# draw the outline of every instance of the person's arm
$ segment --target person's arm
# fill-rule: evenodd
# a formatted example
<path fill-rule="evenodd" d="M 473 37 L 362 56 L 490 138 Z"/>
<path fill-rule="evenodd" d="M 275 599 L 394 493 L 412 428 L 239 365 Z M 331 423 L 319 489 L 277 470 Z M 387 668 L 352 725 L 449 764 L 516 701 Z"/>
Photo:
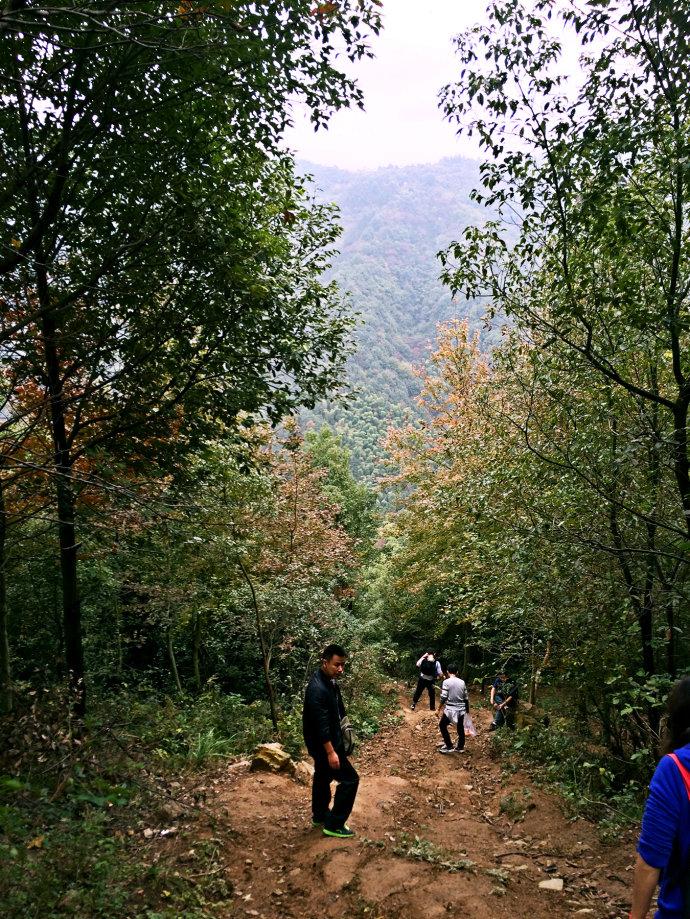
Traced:
<path fill-rule="evenodd" d="M 436 660 L 436 676 L 439 677 L 445 677 L 445 675 L 440 663 L 440 661 Z"/>
<path fill-rule="evenodd" d="M 465 712 L 469 714 L 470 708 L 470 704 L 469 693 L 466 684 L 464 684 L 464 690 Z"/>
<path fill-rule="evenodd" d="M 674 847 L 683 813 L 682 801 L 686 795 L 681 776 L 674 762 L 665 755 L 658 764 L 651 782 L 643 816 L 634 875 L 632 909 L 630 915 L 635 919 L 645 919 L 652 897 L 662 869 L 667 866 Z"/>
<path fill-rule="evenodd" d="M 427 655 L 424 653 L 417 662 L 416 665 L 417 668 L 420 668 L 423 662 Z"/>
<path fill-rule="evenodd" d="M 491 689 L 490 698 L 490 703 L 493 707 L 495 704 L 495 695 L 496 689 L 495 685 L 492 685 Z"/>
<path fill-rule="evenodd" d="M 628 919 L 643 919 L 647 916 L 655 889 L 659 880 L 660 870 L 649 865 L 638 853 L 634 873 L 632 906 Z"/>
<path fill-rule="evenodd" d="M 330 740 L 324 742 L 323 746 L 327 756 L 329 765 L 332 769 L 337 770 L 340 768 L 340 764 L 339 757 Z"/>
<path fill-rule="evenodd" d="M 441 686 L 439 708 L 438 706 L 437 717 L 439 721 L 445 711 L 445 703 L 448 698 L 448 688 L 447 683 L 448 682 L 444 681 Z"/>

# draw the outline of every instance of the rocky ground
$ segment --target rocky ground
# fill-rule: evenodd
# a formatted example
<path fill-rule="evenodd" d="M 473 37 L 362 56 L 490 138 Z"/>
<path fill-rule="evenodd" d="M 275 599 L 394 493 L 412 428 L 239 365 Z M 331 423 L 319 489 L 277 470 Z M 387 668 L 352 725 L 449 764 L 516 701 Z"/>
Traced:
<path fill-rule="evenodd" d="M 350 824 L 357 834 L 354 840 L 329 839 L 310 827 L 309 789 L 286 775 L 251 772 L 245 764 L 234 764 L 205 788 L 207 813 L 219 817 L 207 827 L 205 843 L 216 846 L 217 871 L 225 877 L 229 895 L 217 912 L 218 917 L 283 917 L 287 919 L 334 917 L 429 919 L 451 915 L 482 919 L 489 917 L 623 917 L 629 907 L 634 840 L 632 831 L 613 846 L 601 844 L 596 827 L 583 820 L 569 821 L 558 798 L 539 789 L 525 773 L 505 771 L 491 756 L 488 711 L 474 712 L 480 734 L 468 741 L 466 754 L 441 756 L 435 748 L 439 738 L 435 714 L 421 708 L 412 713 L 406 707 L 390 725 L 361 748 L 353 760 L 362 780 Z M 185 861 L 180 840 L 151 840 L 161 856 L 166 845 L 177 846 L 176 858 Z"/>

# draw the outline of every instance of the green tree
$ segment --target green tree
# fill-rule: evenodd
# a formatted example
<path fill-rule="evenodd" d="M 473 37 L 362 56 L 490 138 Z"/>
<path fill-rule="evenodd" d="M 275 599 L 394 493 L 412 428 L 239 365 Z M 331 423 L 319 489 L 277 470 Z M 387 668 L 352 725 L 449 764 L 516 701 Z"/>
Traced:
<path fill-rule="evenodd" d="M 296 404 L 310 404 L 338 380 L 348 323 L 333 287 L 319 281 L 335 231 L 326 208 L 310 208 L 287 160 L 274 157 L 293 99 L 305 97 L 317 125 L 335 108 L 360 99 L 354 83 L 332 66 L 338 37 L 353 60 L 367 53 L 366 32 L 378 30 L 377 4 L 341 4 L 329 11 L 312 13 L 307 4 L 211 4 L 107 4 L 97 17 L 79 5 L 26 3 L 5 8 L 0 58 L 5 81 L 0 106 L 4 176 L 2 262 L 5 353 L 14 373 L 38 388 L 33 414 L 48 424 L 52 440 L 54 483 L 60 552 L 65 646 L 71 682 L 83 701 L 84 668 L 78 571 L 77 465 L 83 457 L 116 442 L 119 451 L 154 457 L 175 433 L 178 452 L 222 419 L 231 428 L 239 411 L 266 411 L 274 420 Z"/>
<path fill-rule="evenodd" d="M 478 135 L 491 160 L 483 166 L 483 189 L 475 196 L 503 216 L 518 214 L 518 237 L 495 220 L 482 229 L 471 229 L 443 255 L 446 280 L 454 290 L 490 297 L 494 308 L 510 316 L 521 333 L 562 379 L 551 378 L 552 393 L 588 376 L 607 408 L 613 434 L 604 447 L 610 475 L 594 475 L 593 490 L 609 505 L 609 549 L 617 560 L 638 620 L 644 672 L 655 673 L 655 610 L 659 598 L 669 620 L 667 668 L 674 673 L 674 607 L 685 600 L 690 503 L 687 427 L 690 392 L 686 313 L 688 263 L 686 161 L 689 99 L 682 48 L 690 11 L 685 4 L 605 2 L 584 5 L 546 0 L 530 7 L 514 1 L 491 4 L 489 29 L 474 29 L 457 39 L 463 68 L 460 82 L 443 90 L 443 105 L 447 116 Z M 563 74 L 557 27 L 579 35 L 583 50 L 583 80 L 575 81 Z M 584 480 L 596 452 L 589 448 L 579 460 L 571 449 L 567 461 Z M 631 455 L 644 480 L 633 481 L 635 496 L 630 499 L 625 471 Z M 643 537 L 630 537 L 621 520 L 631 513 Z M 630 411 L 638 412 L 637 441 L 631 439 Z M 676 497 L 668 504 L 670 483 Z"/>

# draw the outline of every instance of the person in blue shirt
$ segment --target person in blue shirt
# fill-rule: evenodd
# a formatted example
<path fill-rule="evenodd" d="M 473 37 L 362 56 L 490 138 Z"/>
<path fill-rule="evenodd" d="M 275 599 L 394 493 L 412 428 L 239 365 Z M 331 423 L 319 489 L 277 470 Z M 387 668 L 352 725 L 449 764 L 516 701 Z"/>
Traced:
<path fill-rule="evenodd" d="M 634 875 L 631 919 L 645 919 L 656 887 L 659 883 L 657 919 L 682 919 L 690 915 L 690 677 L 684 677 L 673 688 L 669 696 L 667 733 L 665 745 L 666 755 L 662 757 L 652 779 L 643 817 Z"/>
<path fill-rule="evenodd" d="M 515 714 L 518 702 L 518 687 L 516 681 L 507 674 L 505 667 L 497 676 L 492 685 L 490 697 L 490 703 L 494 711 L 494 716 L 488 731 L 492 731 L 506 724 L 512 729 L 515 724 Z"/>

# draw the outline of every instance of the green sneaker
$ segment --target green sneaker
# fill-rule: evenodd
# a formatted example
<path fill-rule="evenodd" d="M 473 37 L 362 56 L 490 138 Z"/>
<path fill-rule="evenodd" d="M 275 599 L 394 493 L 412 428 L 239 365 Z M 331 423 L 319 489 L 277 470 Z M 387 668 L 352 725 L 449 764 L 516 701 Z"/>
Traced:
<path fill-rule="evenodd" d="M 324 836 L 347 839 L 352 838 L 356 835 L 346 824 L 343 827 L 335 829 L 329 829 L 324 826 L 322 831 Z"/>

